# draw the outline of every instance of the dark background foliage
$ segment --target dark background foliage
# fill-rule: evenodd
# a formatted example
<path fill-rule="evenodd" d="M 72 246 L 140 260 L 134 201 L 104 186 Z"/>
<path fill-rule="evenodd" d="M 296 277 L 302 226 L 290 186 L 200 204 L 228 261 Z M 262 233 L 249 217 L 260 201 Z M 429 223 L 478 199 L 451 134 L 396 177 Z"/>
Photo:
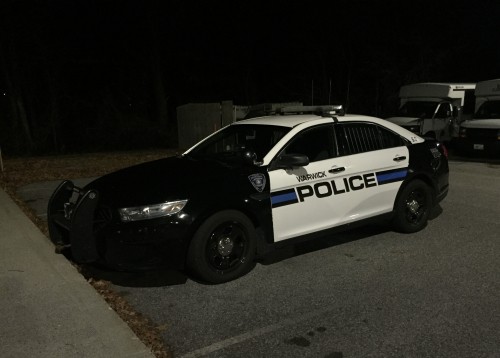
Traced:
<path fill-rule="evenodd" d="M 188 1 L 176 0 L 163 1 L 47 0 L 42 1 L 2 0 L 0 8 L 0 145 L 7 154 L 34 154 L 176 146 L 176 107 L 191 102 L 219 102 L 228 99 L 241 106 L 270 102 L 300 101 L 309 104 L 342 103 L 350 112 L 383 117 L 393 115 L 398 106 L 398 93 L 401 85 L 419 82 L 476 82 L 500 77 L 499 51 L 497 31 L 500 6 L 499 1 L 427 1 L 351 0 L 323 2 Z"/>

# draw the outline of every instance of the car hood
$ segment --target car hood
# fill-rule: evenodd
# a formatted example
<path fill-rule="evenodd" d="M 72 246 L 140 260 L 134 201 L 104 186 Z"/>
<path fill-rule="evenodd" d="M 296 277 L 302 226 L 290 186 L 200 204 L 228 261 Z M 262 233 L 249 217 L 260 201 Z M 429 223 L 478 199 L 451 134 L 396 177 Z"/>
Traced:
<path fill-rule="evenodd" d="M 500 119 L 479 119 L 477 120 L 468 120 L 460 124 L 462 127 L 467 128 L 483 128 L 496 129 L 500 129 Z"/>
<path fill-rule="evenodd" d="M 385 119 L 390 122 L 398 125 L 403 126 L 419 125 L 418 120 L 419 122 L 419 118 L 413 117 L 393 117 Z"/>
<path fill-rule="evenodd" d="M 93 189 L 99 191 L 100 201 L 106 204 L 117 207 L 148 205 L 169 201 L 189 199 L 201 190 L 207 191 L 215 187 L 227 185 L 236 176 L 241 176 L 241 167 L 230 167 L 212 160 L 194 160 L 185 156 L 167 158 L 149 162 L 126 168 L 101 177 L 88 184 L 85 189 Z"/>

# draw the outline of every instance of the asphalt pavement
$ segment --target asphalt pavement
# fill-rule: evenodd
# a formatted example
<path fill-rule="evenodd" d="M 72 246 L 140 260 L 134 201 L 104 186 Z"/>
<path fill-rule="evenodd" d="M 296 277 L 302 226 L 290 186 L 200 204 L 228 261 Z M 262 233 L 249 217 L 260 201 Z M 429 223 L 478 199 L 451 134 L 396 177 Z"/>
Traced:
<path fill-rule="evenodd" d="M 229 358 L 237 357 L 296 358 L 308 357 L 331 358 L 386 358 L 390 357 L 447 358 L 500 358 L 500 306 L 497 301 L 500 290 L 500 239 L 500 204 L 500 164 L 451 161 L 450 166 L 450 194 L 433 211 L 429 225 L 422 231 L 412 234 L 400 234 L 383 225 L 372 225 L 306 242 L 295 247 L 294 253 L 282 261 L 267 265 L 257 265 L 254 270 L 240 279 L 221 285 L 205 285 L 189 280 L 167 283 L 170 274 L 164 273 L 163 282 L 153 282 L 152 277 L 108 277 L 117 293 L 124 296 L 140 312 L 156 324 L 168 324 L 168 328 L 162 331 L 162 337 L 178 357 Z"/>
<path fill-rule="evenodd" d="M 124 357 L 144 358 L 154 356 L 125 323 L 62 255 L 56 254 L 54 246 L 25 215 L 1 188 L 0 191 L 0 358 L 37 357 L 79 357 Z"/>
<path fill-rule="evenodd" d="M 117 274 L 109 277 L 116 290 L 157 325 L 169 324 L 162 336 L 179 357 L 301 357 L 305 356 L 332 357 L 386 357 L 390 356 L 423 357 L 498 357 L 500 346 L 496 333 L 500 327 L 500 315 L 496 298 L 500 290 L 497 260 L 500 250 L 498 239 L 500 187 L 498 183 L 499 162 L 469 163 L 465 161 L 452 161 L 450 177 L 452 188 L 425 230 L 412 236 L 395 233 L 382 226 L 371 226 L 347 233 L 342 240 L 326 238 L 317 242 L 318 248 L 307 248 L 280 262 L 270 265 L 259 265 L 247 276 L 224 285 L 202 285 L 174 272 L 158 273 L 140 276 Z M 54 347 L 44 348 L 39 335 L 50 341 L 61 332 L 89 331 L 88 327 L 105 329 L 95 319 L 105 320 L 104 315 L 82 304 L 92 305 L 89 298 L 73 298 L 79 292 L 70 286 L 86 287 L 86 292 L 112 313 L 103 301 L 63 257 L 54 254 L 53 247 L 9 199 L 10 207 L 3 204 L 8 197 L 0 191 L 0 312 L 7 322 L 0 330 L 0 357 L 35 356 L 57 356 L 58 348 L 64 357 L 79 356 L 143 357 L 148 351 L 124 350 L 101 354 L 100 343 L 91 346 L 89 342 L 107 342 L 106 334 L 96 330 L 93 337 L 73 334 L 74 341 L 54 340 Z M 27 270 L 26 265 L 6 266 L 10 262 L 19 262 L 16 256 L 34 262 L 27 254 L 12 256 L 21 238 L 25 241 L 24 250 L 33 255 L 43 255 L 42 262 L 58 261 L 48 268 L 49 273 L 34 272 L 25 282 L 2 287 Z M 60 181 L 31 184 L 18 190 L 18 195 L 32 206 L 40 218 L 44 218 L 48 198 Z M 18 320 L 15 311 L 5 308 L 8 299 L 23 307 L 35 294 L 38 302 L 20 310 L 37 312 L 32 333 L 24 312 Z M 49 320 L 41 329 L 42 319 L 49 316 L 68 317 L 79 322 L 81 327 L 58 328 L 58 323 Z M 58 286 L 54 283 L 42 284 L 39 276 L 47 277 L 55 274 L 59 286 L 65 286 L 56 293 L 46 287 Z M 94 317 L 83 322 L 74 314 L 91 310 Z M 137 343 L 141 343 L 116 328 L 115 342 L 120 341 L 119 335 Z M 38 237 L 20 233 L 29 229 L 37 232 Z M 55 308 L 60 305 L 73 313 L 69 315 Z M 28 291 L 41 289 L 43 296 Z M 31 349 L 19 351 L 26 343 Z M 54 307 L 48 311 L 39 309 L 47 306 Z M 76 184 L 83 186 L 88 179 Z M 7 213 L 13 218 L 4 220 Z M 51 302 L 56 297 L 61 301 Z"/>

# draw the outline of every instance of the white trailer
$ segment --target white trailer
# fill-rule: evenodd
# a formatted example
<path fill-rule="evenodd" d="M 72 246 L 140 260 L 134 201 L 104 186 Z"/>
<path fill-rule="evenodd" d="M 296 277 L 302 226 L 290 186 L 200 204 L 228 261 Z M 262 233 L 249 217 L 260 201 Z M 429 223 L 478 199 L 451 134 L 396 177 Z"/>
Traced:
<path fill-rule="evenodd" d="M 386 119 L 405 128 L 416 134 L 435 138 L 447 142 L 458 137 L 459 124 L 463 121 L 471 118 L 474 112 L 474 90 L 476 85 L 472 83 L 418 83 L 400 87 L 400 97 L 401 101 L 398 116 Z"/>
<path fill-rule="evenodd" d="M 473 151 L 480 152 L 488 151 L 489 152 L 500 153 L 500 79 L 494 79 L 477 83 L 475 91 L 476 101 L 474 116 L 469 120 L 465 121 L 460 125 L 458 143 L 457 149 L 461 152 L 469 152 Z"/>

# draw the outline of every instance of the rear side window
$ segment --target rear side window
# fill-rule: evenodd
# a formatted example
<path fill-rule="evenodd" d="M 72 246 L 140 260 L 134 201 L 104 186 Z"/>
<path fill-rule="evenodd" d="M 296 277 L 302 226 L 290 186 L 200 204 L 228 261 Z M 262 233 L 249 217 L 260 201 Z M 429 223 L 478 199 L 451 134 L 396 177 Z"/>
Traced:
<path fill-rule="evenodd" d="M 395 147 L 404 146 L 408 144 L 409 142 L 405 139 L 403 138 L 399 135 L 385 128 L 378 126 L 377 127 L 380 133 L 383 147 L 383 149 L 391 148 Z"/>
<path fill-rule="evenodd" d="M 373 151 L 395 147 L 402 146 L 406 144 L 404 140 L 397 134 L 374 124 L 364 123 L 349 123 L 347 124 L 340 124 L 335 126 L 335 130 L 338 144 L 339 155 L 349 155 Z"/>

